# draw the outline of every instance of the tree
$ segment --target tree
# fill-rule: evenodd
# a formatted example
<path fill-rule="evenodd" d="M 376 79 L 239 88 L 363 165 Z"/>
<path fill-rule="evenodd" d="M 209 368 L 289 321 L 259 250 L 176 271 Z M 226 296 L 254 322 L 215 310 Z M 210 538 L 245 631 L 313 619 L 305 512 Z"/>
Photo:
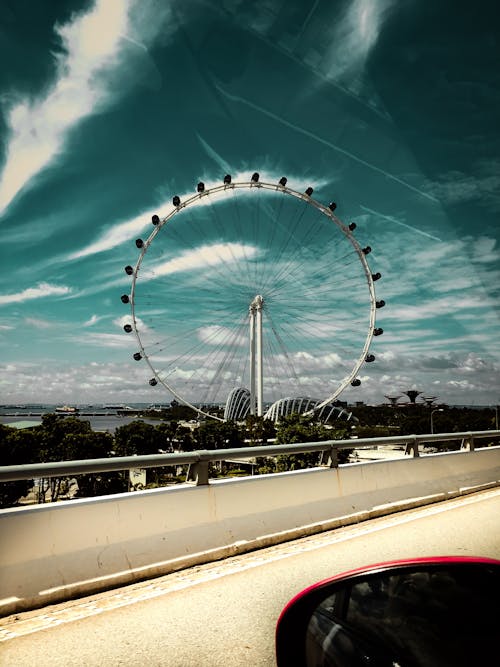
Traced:
<path fill-rule="evenodd" d="M 169 431 L 165 429 L 165 425 L 155 426 L 146 423 L 140 420 L 136 420 L 128 424 L 120 427 L 115 430 L 115 453 L 119 456 L 139 456 L 151 454 L 156 454 L 168 447 L 168 443 Z M 164 471 L 160 468 L 149 468 L 147 471 L 147 480 L 156 486 L 160 483 L 160 479 Z"/>
<path fill-rule="evenodd" d="M 21 430 L 0 424 L 0 465 L 4 466 L 13 465 L 20 465 L 33 462 L 36 451 L 36 439 L 31 428 Z M 16 505 L 22 497 L 26 496 L 28 492 L 33 486 L 33 480 L 19 480 L 21 481 L 7 482 L 0 485 L 0 507 L 8 507 Z"/>
<path fill-rule="evenodd" d="M 268 440 L 276 437 L 276 429 L 272 421 L 261 416 L 253 415 L 248 415 L 246 419 L 246 427 L 247 437 L 250 439 L 250 446 L 266 444 Z"/>
<path fill-rule="evenodd" d="M 41 425 L 33 429 L 38 441 L 37 453 L 39 462 L 62 461 L 83 458 L 88 458 L 85 454 L 85 447 L 83 444 L 79 452 L 74 436 L 88 435 L 93 433 L 89 421 L 81 420 L 75 417 L 61 417 L 56 414 L 51 413 L 43 415 Z"/>
<path fill-rule="evenodd" d="M 242 447 L 244 440 L 243 435 L 236 424 L 230 421 L 224 422 L 213 420 L 207 420 L 196 429 L 193 435 L 196 448 L 210 450 L 227 448 Z"/>
<path fill-rule="evenodd" d="M 112 434 L 93 431 L 89 422 L 74 417 L 62 418 L 55 414 L 43 415 L 41 425 L 35 428 L 34 432 L 38 439 L 38 450 L 40 462 L 78 460 L 94 458 L 104 458 L 109 456 L 113 446 Z M 105 492 L 111 481 L 119 478 L 118 473 L 111 473 L 107 476 L 92 474 L 78 477 L 78 495 L 95 495 Z M 61 494 L 68 490 L 71 478 L 65 477 L 54 477 L 40 480 L 40 486 L 38 496 L 39 502 L 45 502 L 48 494 L 52 502 L 58 500 Z"/>
<path fill-rule="evenodd" d="M 176 431 L 175 436 L 175 442 L 177 443 L 179 450 L 184 452 L 193 451 L 194 447 L 194 441 L 192 432 L 190 428 L 185 426 L 179 426 Z"/>
<path fill-rule="evenodd" d="M 126 456 L 156 454 L 165 444 L 165 434 L 154 426 L 146 423 L 140 420 L 136 420 L 128 424 L 118 427 L 115 431 L 115 440 L 114 451 L 119 456 Z"/>
<path fill-rule="evenodd" d="M 169 418 L 176 421 L 183 420 L 190 420 L 198 418 L 198 413 L 193 409 L 187 405 L 181 404 L 174 399 L 170 404 L 170 408 L 168 409 L 166 413 Z"/>
<path fill-rule="evenodd" d="M 280 444 L 288 444 L 308 442 L 316 442 L 347 438 L 347 429 L 344 427 L 336 429 L 328 429 L 322 424 L 313 420 L 313 417 L 294 414 L 282 419 L 276 428 L 276 441 Z M 319 464 L 321 453 L 314 452 L 310 453 L 305 452 L 297 455 L 282 455 L 277 457 L 276 467 L 277 471 L 295 470 L 314 467 Z M 338 459 L 339 463 L 347 462 L 352 449 L 338 451 Z"/>

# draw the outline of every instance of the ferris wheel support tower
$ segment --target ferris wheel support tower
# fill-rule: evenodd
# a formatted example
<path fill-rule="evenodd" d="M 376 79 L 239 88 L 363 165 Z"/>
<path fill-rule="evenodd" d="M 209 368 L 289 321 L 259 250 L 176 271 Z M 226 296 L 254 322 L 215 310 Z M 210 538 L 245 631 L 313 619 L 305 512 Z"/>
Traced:
<path fill-rule="evenodd" d="M 263 367 L 262 352 L 263 348 L 262 343 L 262 311 L 264 300 L 261 295 L 256 295 L 249 306 L 250 332 L 250 414 L 261 416 L 263 415 Z"/>

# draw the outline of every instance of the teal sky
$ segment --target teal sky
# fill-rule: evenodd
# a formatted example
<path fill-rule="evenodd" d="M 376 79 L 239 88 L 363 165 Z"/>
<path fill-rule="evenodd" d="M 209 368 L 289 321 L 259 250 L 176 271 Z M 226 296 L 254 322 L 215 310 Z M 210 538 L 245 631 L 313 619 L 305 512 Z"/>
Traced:
<path fill-rule="evenodd" d="M 314 187 L 313 198 L 326 205 L 334 199 L 342 223 L 356 222 L 355 238 L 373 251 L 366 257 L 372 270 L 383 273 L 375 294 L 387 304 L 377 312 L 377 325 L 385 330 L 370 346 L 377 360 L 360 368 L 361 387 L 345 389 L 341 399 L 374 403 L 412 388 L 451 404 L 496 404 L 500 398 L 499 365 L 500 70 L 499 11 L 494 2 L 365 0 L 335 1 L 209 1 L 102 0 L 97 2 L 4 0 L 0 6 L 0 213 L 2 276 L 0 287 L 0 402 L 96 403 L 103 402 L 168 402 L 172 398 L 163 388 L 150 386 L 151 368 L 132 359 L 139 343 L 122 329 L 132 318 L 119 296 L 130 293 L 131 281 L 123 269 L 139 260 L 135 240 L 152 234 L 151 215 L 168 216 L 174 194 L 185 200 L 202 180 L 207 187 L 221 183 L 226 172 L 241 183 L 257 171 L 262 181 L 276 183 L 285 175 L 294 191 Z M 369 322 L 370 299 L 360 263 L 340 230 L 304 203 L 282 195 L 261 196 L 250 191 L 236 203 L 229 195 L 181 212 L 153 238 L 137 280 L 136 316 L 152 366 L 189 400 L 221 400 L 230 385 L 245 384 L 249 302 L 262 290 L 270 318 L 264 322 L 265 400 L 298 393 L 326 398 L 361 354 Z M 213 376 L 222 380 L 216 391 Z"/>

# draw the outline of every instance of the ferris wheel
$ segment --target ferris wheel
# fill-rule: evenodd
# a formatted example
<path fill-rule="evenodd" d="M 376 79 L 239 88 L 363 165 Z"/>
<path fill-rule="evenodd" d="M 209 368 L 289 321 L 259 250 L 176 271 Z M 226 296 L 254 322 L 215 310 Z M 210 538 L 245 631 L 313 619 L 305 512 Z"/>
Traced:
<path fill-rule="evenodd" d="M 357 376 L 362 365 L 376 359 L 368 350 L 373 338 L 384 331 L 376 326 L 376 310 L 384 306 L 384 301 L 377 301 L 374 285 L 381 273 L 372 273 L 366 259 L 372 248 L 361 246 L 354 236 L 355 223 L 346 225 L 335 215 L 336 203 L 324 205 L 314 199 L 311 186 L 302 193 L 289 187 L 284 177 L 274 184 L 261 181 L 257 172 L 248 181 L 236 182 L 227 174 L 222 183 L 211 188 L 200 182 L 195 193 L 181 201 L 179 196 L 173 197 L 171 209 L 163 216 L 152 216 L 153 229 L 147 238 L 135 240 L 139 255 L 135 266 L 127 265 L 125 271 L 132 279 L 130 294 L 121 295 L 122 302 L 131 306 L 131 319 L 123 329 L 137 338 L 137 350 L 132 357 L 150 367 L 150 386 L 163 385 L 176 399 L 208 417 L 213 405 L 223 406 L 232 391 L 245 391 L 250 414 L 265 415 L 277 400 L 299 396 L 312 398 L 315 411 L 334 401 L 347 386 L 362 384 Z"/>

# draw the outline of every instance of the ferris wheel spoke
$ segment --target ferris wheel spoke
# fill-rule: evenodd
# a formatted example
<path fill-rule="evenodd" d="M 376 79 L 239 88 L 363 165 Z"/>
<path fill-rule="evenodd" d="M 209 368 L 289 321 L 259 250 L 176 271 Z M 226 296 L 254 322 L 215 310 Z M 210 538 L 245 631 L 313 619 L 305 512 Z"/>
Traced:
<path fill-rule="evenodd" d="M 235 224 L 235 228 L 237 233 L 237 238 L 242 239 L 244 238 L 243 230 L 242 215 L 240 209 L 239 204 L 234 188 L 231 191 L 232 196 L 231 196 L 234 213 L 233 220 Z M 247 284 L 251 284 L 250 275 L 249 263 L 249 259 L 247 255 L 245 244 L 243 244 L 243 261 L 245 273 Z"/>
<path fill-rule="evenodd" d="M 213 376 L 208 387 L 207 396 L 206 401 L 211 402 L 216 401 L 219 394 L 218 394 L 223 382 L 225 373 L 230 371 L 233 362 L 236 356 L 237 350 L 239 346 L 237 340 L 234 338 L 229 344 L 217 364 L 214 370 Z M 241 327 L 239 331 L 234 335 L 240 337 L 242 332 Z"/>
<path fill-rule="evenodd" d="M 145 242 L 136 242 L 141 251 L 135 268 L 125 267 L 132 279 L 130 299 L 133 321 L 125 330 L 134 331 L 142 354 L 157 378 L 175 396 L 190 405 L 222 403 L 234 387 L 250 387 L 252 376 L 258 381 L 253 390 L 257 408 L 297 391 L 326 403 L 335 396 L 355 377 L 374 335 L 375 301 L 373 277 L 360 247 L 352 236 L 352 225 L 346 227 L 333 214 L 334 206 L 326 207 L 311 199 L 312 188 L 303 193 L 287 188 L 285 178 L 275 185 L 260 182 L 256 173 L 249 182 L 234 183 L 226 176 L 223 185 L 207 188 L 199 183 L 198 193 L 181 201 L 174 197 L 174 208 L 162 219 L 153 219 L 154 229 Z M 260 362 L 264 375 L 264 387 L 255 373 L 255 365 Z M 257 347 L 250 355 L 250 331 L 257 339 Z"/>

